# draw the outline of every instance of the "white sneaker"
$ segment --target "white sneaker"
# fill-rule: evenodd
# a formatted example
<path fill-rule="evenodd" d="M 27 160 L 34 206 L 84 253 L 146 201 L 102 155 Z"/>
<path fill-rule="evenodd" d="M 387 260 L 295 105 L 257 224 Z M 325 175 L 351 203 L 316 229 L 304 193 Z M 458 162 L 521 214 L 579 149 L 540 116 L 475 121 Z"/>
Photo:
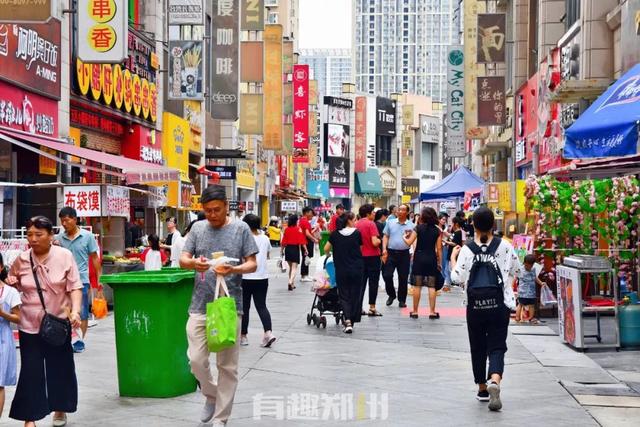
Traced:
<path fill-rule="evenodd" d="M 212 427 L 222 427 L 226 426 L 226 424 L 220 421 L 214 421 L 212 425 Z"/>
<path fill-rule="evenodd" d="M 300 278 L 301 283 L 302 282 L 311 282 L 314 280 L 307 276 Z"/>
<path fill-rule="evenodd" d="M 276 339 L 277 338 L 270 333 L 269 334 L 264 336 L 262 341 L 261 346 L 265 348 L 269 348 L 276 340 Z"/>
<path fill-rule="evenodd" d="M 207 423 L 212 420 L 213 417 L 215 412 L 215 403 L 213 403 L 207 400 L 205 403 L 201 413 L 200 420 L 203 423 Z"/>
<path fill-rule="evenodd" d="M 500 411 L 502 407 L 500 396 L 500 385 L 492 381 L 487 384 L 487 391 L 489 394 L 489 403 L 488 408 L 492 411 Z"/>
<path fill-rule="evenodd" d="M 249 339 L 245 336 L 242 336 L 240 340 L 240 345 L 243 346 L 247 346 L 249 345 L 248 340 Z"/>

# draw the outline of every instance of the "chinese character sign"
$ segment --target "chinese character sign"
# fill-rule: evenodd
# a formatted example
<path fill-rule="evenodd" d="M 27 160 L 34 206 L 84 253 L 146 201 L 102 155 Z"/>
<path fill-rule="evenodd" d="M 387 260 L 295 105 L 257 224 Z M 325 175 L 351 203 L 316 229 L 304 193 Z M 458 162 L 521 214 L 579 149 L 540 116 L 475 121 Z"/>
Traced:
<path fill-rule="evenodd" d="M 504 76 L 493 76 L 489 77 L 478 77 L 477 84 L 478 126 L 503 126 L 506 122 L 506 109 L 505 86 L 505 80 Z"/>
<path fill-rule="evenodd" d="M 357 97 L 355 101 L 355 158 L 354 173 L 364 173 L 367 169 L 366 152 L 367 148 L 366 133 L 366 106 L 367 102 L 366 97 Z"/>
<path fill-rule="evenodd" d="M 309 96 L 309 84 L 308 86 L 309 69 L 309 65 L 299 65 L 295 64 L 293 68 L 293 148 L 308 149 L 309 142 L 308 138 L 309 130 L 308 106 Z"/>
<path fill-rule="evenodd" d="M 329 181 L 330 187 L 343 188 L 349 188 L 349 184 L 350 170 L 349 168 L 350 164 L 349 159 L 345 157 L 330 157 L 329 160 Z"/>
<path fill-rule="evenodd" d="M 128 42 L 127 38 L 128 28 L 128 2 L 111 0 L 78 0 L 77 5 L 78 29 L 77 34 L 78 56 L 83 62 L 94 63 L 121 63 L 127 56 Z"/>
<path fill-rule="evenodd" d="M 241 0 L 242 8 L 241 19 L 241 30 L 246 31 L 262 31 L 264 28 L 264 0 Z"/>
<path fill-rule="evenodd" d="M 169 89 L 168 93 L 169 99 L 184 100 L 184 99 L 197 100 L 204 100 L 203 67 L 203 41 L 169 41 Z"/>
<path fill-rule="evenodd" d="M 214 0 L 212 8 L 212 35 L 211 39 L 212 51 L 212 80 L 210 85 L 211 89 L 211 111 L 213 119 L 234 121 L 238 119 L 239 93 L 239 10 L 239 0 Z"/>
<path fill-rule="evenodd" d="M 169 0 L 168 9 L 168 19 L 169 25 L 202 25 L 204 22 L 204 14 L 202 0 Z"/>
<path fill-rule="evenodd" d="M 477 19 L 477 63 L 501 63 L 505 62 L 506 41 L 505 37 L 506 21 L 506 14 L 478 14 Z"/>
<path fill-rule="evenodd" d="M 447 57 L 447 119 L 446 123 L 447 129 L 447 138 L 444 145 L 444 151 L 450 157 L 466 157 L 465 134 L 465 102 L 464 97 L 465 91 L 464 72 L 465 74 L 464 61 L 464 54 L 462 46 L 450 46 Z"/>
<path fill-rule="evenodd" d="M 64 186 L 63 201 L 64 205 L 75 209 L 79 217 L 98 217 L 102 216 L 102 207 L 101 190 L 100 186 Z"/>
<path fill-rule="evenodd" d="M 123 187 L 107 186 L 106 189 L 106 199 L 104 204 L 106 212 L 105 211 L 105 216 L 121 217 L 129 218 L 130 214 L 130 200 L 129 189 Z"/>
<path fill-rule="evenodd" d="M 263 89 L 265 105 L 268 105 L 264 112 L 263 147 L 269 150 L 279 150 L 283 148 L 282 111 L 283 110 L 282 103 L 283 94 L 282 77 L 282 26 L 278 25 L 266 25 L 264 33 L 265 55 L 265 64 L 264 87 Z"/>

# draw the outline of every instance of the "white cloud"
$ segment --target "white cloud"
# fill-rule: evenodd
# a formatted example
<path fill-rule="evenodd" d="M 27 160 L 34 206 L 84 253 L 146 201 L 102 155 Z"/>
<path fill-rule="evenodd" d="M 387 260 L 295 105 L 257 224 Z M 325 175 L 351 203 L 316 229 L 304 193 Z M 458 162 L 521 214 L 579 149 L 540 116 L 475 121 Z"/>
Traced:
<path fill-rule="evenodd" d="M 352 0 L 299 0 L 299 47 L 304 49 L 317 48 L 351 48 L 352 34 Z"/>

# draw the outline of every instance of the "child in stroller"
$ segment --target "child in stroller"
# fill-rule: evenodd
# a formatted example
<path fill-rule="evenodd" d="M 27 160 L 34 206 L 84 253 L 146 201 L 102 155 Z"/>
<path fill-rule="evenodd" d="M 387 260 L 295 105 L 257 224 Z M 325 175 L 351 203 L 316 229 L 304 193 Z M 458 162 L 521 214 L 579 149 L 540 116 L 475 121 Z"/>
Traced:
<path fill-rule="evenodd" d="M 310 311 L 307 315 L 307 324 L 311 325 L 312 321 L 317 328 L 321 327 L 326 328 L 327 322 L 325 314 L 329 314 L 334 316 L 336 325 L 339 325 L 342 318 L 342 308 L 339 300 L 338 291 L 336 284 L 335 267 L 331 255 L 326 255 L 319 258 L 316 264 L 316 268 L 314 280 L 311 291 L 315 293 L 314 299 Z M 320 314 L 314 313 L 316 309 Z"/>

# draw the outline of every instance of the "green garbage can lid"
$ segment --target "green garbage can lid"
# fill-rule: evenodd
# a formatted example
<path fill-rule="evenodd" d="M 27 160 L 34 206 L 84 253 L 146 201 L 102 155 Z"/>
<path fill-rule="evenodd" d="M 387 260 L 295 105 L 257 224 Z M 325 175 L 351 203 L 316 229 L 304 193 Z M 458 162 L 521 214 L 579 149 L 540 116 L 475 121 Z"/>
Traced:
<path fill-rule="evenodd" d="M 109 274 L 100 276 L 100 282 L 108 285 L 115 284 L 125 284 L 130 283 L 135 284 L 140 283 L 159 284 L 165 284 L 176 283 L 185 280 L 193 280 L 195 276 L 195 271 L 189 270 L 176 269 L 176 270 L 141 271 L 133 272 L 126 272 L 113 274 Z"/>

